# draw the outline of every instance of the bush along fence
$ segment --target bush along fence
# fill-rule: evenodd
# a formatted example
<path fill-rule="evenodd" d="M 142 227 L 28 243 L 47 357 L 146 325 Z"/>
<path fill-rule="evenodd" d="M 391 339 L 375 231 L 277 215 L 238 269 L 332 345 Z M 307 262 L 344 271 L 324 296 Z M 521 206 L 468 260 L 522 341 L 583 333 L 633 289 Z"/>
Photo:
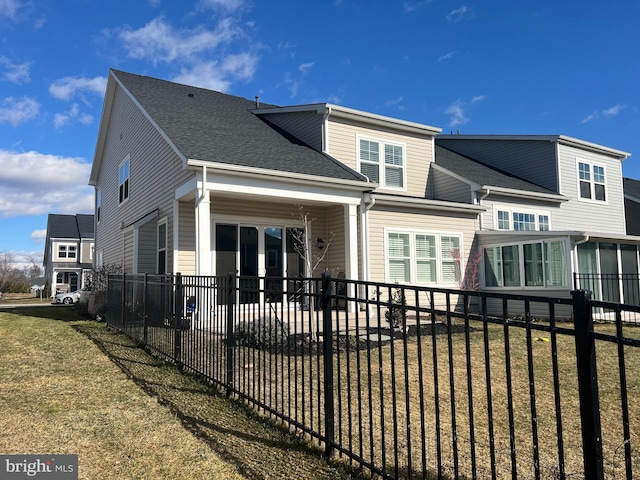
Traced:
<path fill-rule="evenodd" d="M 640 316 L 640 307 L 593 301 L 588 291 L 571 291 L 571 298 L 552 298 L 413 287 L 330 278 L 222 277 L 147 275 L 110 275 L 109 280 L 107 322 L 152 350 L 233 397 L 246 402 L 323 448 L 327 456 L 350 463 L 368 476 L 387 478 L 631 478 L 640 473 L 640 408 L 630 408 L 640 397 L 640 329 L 624 321 Z"/>

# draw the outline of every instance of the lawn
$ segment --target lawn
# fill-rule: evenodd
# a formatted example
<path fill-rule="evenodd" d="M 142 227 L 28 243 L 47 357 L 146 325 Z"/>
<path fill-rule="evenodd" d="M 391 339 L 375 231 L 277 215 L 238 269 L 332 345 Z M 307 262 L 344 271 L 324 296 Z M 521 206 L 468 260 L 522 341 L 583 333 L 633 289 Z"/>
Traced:
<path fill-rule="evenodd" d="M 346 478 L 346 473 L 338 466 L 326 463 L 314 449 L 292 437 L 274 424 L 252 413 L 236 402 L 232 402 L 169 365 L 146 353 L 130 340 L 99 323 L 80 319 L 72 308 L 33 307 L 0 312 L 0 338 L 4 339 L 0 353 L 0 452 L 7 454 L 79 454 L 79 478 L 92 479 L 307 478 Z"/>

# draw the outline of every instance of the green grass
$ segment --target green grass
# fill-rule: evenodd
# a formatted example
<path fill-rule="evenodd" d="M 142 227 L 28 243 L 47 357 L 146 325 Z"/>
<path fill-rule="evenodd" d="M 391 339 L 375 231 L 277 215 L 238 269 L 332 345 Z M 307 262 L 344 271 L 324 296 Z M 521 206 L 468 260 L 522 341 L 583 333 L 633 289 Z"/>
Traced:
<path fill-rule="evenodd" d="M 347 474 L 337 465 L 330 465 L 322 459 L 316 450 L 297 440 L 271 422 L 250 412 L 243 406 L 220 395 L 169 365 L 146 353 L 130 340 L 99 323 L 79 319 L 74 309 L 33 307 L 0 312 L 0 337 L 3 341 L 0 357 L 0 451 L 6 454 L 78 454 L 80 479 L 153 479 L 316 478 L 321 479 L 346 478 Z"/>

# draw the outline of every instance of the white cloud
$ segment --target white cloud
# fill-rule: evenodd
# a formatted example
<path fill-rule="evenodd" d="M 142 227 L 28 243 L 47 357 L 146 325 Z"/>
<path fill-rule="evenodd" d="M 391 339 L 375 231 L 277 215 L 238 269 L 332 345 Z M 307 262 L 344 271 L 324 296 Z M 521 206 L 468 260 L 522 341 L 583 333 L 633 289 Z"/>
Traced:
<path fill-rule="evenodd" d="M 59 113 L 54 116 L 54 126 L 56 129 L 60 128 L 69 123 L 73 120 L 76 120 L 80 123 L 84 125 L 90 125 L 93 121 L 93 117 L 89 114 L 84 113 L 80 111 L 78 105 L 74 103 L 68 111 L 64 113 Z"/>
<path fill-rule="evenodd" d="M 298 67 L 299 71 L 300 71 L 304 74 L 308 73 L 308 72 L 315 64 L 315 62 L 307 62 L 309 63 L 304 63 L 299 65 Z"/>
<path fill-rule="evenodd" d="M 88 91 L 99 95 L 103 95 L 106 89 L 107 80 L 106 77 L 96 77 L 92 78 L 82 77 L 65 77 L 55 81 L 49 88 L 49 93 L 56 98 L 62 100 L 68 100 L 71 98 L 78 92 Z"/>
<path fill-rule="evenodd" d="M 13 20 L 15 20 L 17 16 L 18 9 L 22 6 L 18 0 L 0 0 L 0 15 L 5 16 Z"/>
<path fill-rule="evenodd" d="M 230 81 L 224 79 L 224 72 L 218 66 L 218 62 L 213 61 L 211 62 L 201 63 L 191 68 L 184 68 L 180 70 L 180 74 L 171 79 L 175 82 L 195 86 L 222 92 L 226 92 L 230 86 Z"/>
<path fill-rule="evenodd" d="M 469 119 L 466 115 L 464 110 L 465 104 L 462 100 L 458 99 L 444 110 L 444 114 L 451 115 L 449 126 L 453 127 L 467 123 Z"/>
<path fill-rule="evenodd" d="M 405 110 L 405 108 L 403 104 L 403 96 L 401 96 L 395 99 L 389 100 L 385 102 L 385 106 L 391 107 L 395 107 L 399 110 Z"/>
<path fill-rule="evenodd" d="M 447 21 L 452 22 L 458 22 L 462 20 L 463 18 L 469 14 L 470 10 L 467 6 L 464 5 L 459 8 L 451 11 L 446 16 Z"/>
<path fill-rule="evenodd" d="M 486 99 L 486 95 L 477 95 L 479 96 L 474 96 L 471 101 L 472 104 L 482 101 Z"/>
<path fill-rule="evenodd" d="M 88 181 L 91 165 L 79 158 L 61 157 L 32 151 L 23 153 L 0 150 L 0 163 L 3 167 L 0 171 L 0 217 L 27 216 L 35 216 L 53 212 L 68 214 L 93 212 L 94 201 L 93 188 L 88 185 Z"/>
<path fill-rule="evenodd" d="M 611 118 L 617 116 L 625 107 L 626 109 L 626 105 L 623 105 L 617 104 L 614 106 L 609 108 L 602 111 L 603 116 L 606 118 Z"/>
<path fill-rule="evenodd" d="M 35 230 L 31 233 L 30 238 L 36 242 L 40 243 L 45 241 L 46 240 L 46 236 L 47 230 L 45 229 L 41 229 L 39 230 Z"/>
<path fill-rule="evenodd" d="M 438 62 L 450 59 L 459 53 L 459 51 L 452 51 L 438 57 Z"/>
<path fill-rule="evenodd" d="M 13 97 L 6 97 L 0 105 L 0 124 L 9 124 L 16 126 L 31 119 L 36 117 L 39 113 L 40 104 L 35 99 L 27 97 L 23 97 L 20 99 L 16 99 Z"/>
<path fill-rule="evenodd" d="M 200 0 L 198 7 L 205 9 L 222 10 L 232 12 L 238 10 L 245 5 L 244 0 Z"/>
<path fill-rule="evenodd" d="M 178 31 L 161 18 L 156 18 L 143 27 L 137 30 L 132 30 L 127 27 L 120 31 L 119 36 L 128 52 L 128 56 L 132 58 L 149 60 L 156 64 L 160 62 L 169 63 L 179 60 L 195 59 L 204 52 L 212 51 L 222 44 L 228 44 L 242 33 L 231 18 L 226 18 L 220 21 L 212 31 L 201 28 Z"/>
<path fill-rule="evenodd" d="M 259 59 L 257 55 L 249 53 L 242 53 L 240 54 L 230 55 L 224 58 L 222 62 L 222 70 L 226 73 L 238 79 L 250 79 L 254 74 L 257 68 L 257 64 Z"/>
<path fill-rule="evenodd" d="M 29 70 L 32 62 L 25 62 L 20 64 L 16 64 L 6 57 L 0 57 L 0 65 L 4 66 L 6 70 L 2 75 L 3 79 L 19 85 L 21 84 L 30 82 Z"/>
<path fill-rule="evenodd" d="M 403 7 L 404 13 L 409 13 L 414 11 L 423 6 L 432 2 L 434 0 L 421 0 L 423 1 L 418 1 L 404 2 Z"/>
<path fill-rule="evenodd" d="M 606 119 L 609 119 L 615 117 L 621 113 L 626 107 L 626 105 L 617 104 L 609 108 L 598 111 L 594 111 L 590 114 L 581 120 L 580 124 L 585 124 L 592 121 L 597 120 L 603 117 Z"/>

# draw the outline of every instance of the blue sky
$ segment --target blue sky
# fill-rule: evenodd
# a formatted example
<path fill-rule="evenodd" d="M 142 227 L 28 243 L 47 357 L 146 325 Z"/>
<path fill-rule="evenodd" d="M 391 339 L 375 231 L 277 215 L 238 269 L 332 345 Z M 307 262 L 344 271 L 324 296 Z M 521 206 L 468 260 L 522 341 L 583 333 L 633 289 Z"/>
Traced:
<path fill-rule="evenodd" d="M 0 252 L 12 253 L 18 263 L 27 257 L 42 258 L 47 213 L 93 213 L 93 189 L 87 185 L 109 68 L 191 84 L 278 105 L 327 102 L 443 128 L 444 133 L 563 134 L 633 153 L 623 164 L 623 175 L 640 179 L 640 4 L 637 0 L 601 1 L 425 0 L 328 0 L 288 1 L 205 0 L 187 1 L 151 0 L 98 2 L 94 0 L 0 0 Z"/>

